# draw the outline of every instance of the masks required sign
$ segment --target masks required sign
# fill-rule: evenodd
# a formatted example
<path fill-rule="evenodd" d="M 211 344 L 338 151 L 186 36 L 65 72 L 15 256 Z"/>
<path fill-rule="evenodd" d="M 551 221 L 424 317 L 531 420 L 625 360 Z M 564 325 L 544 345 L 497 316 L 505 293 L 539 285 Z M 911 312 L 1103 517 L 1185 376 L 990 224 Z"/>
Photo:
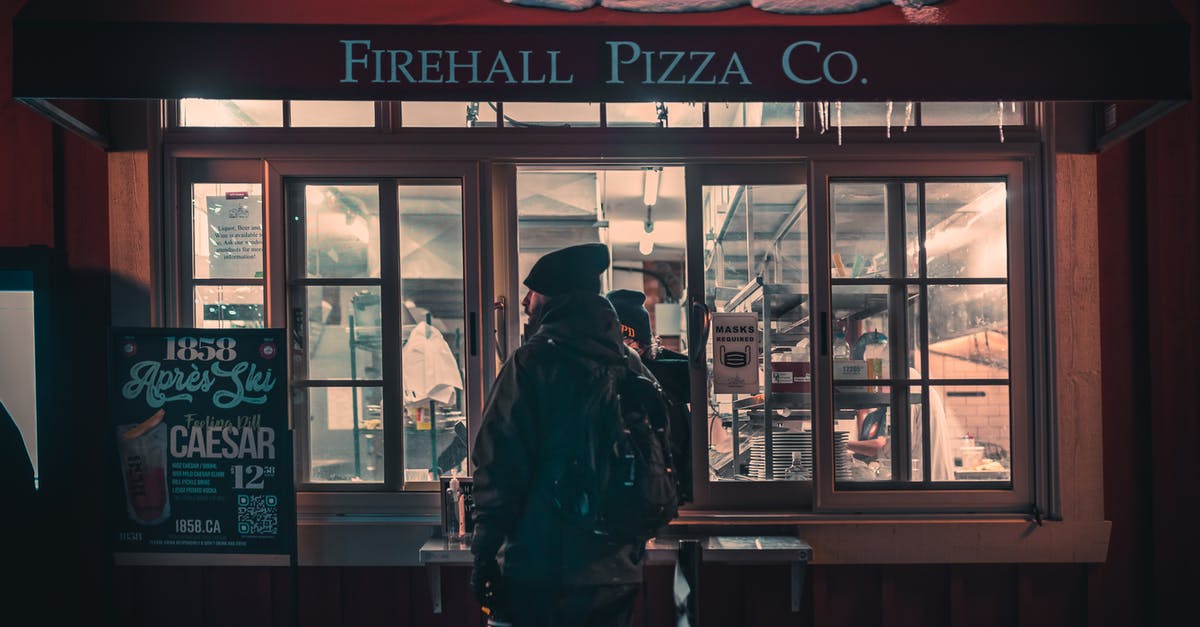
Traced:
<path fill-rule="evenodd" d="M 757 394 L 760 390 L 758 361 L 759 353 L 759 336 L 757 315 L 753 313 L 714 313 L 712 319 L 713 377 L 714 393 Z"/>

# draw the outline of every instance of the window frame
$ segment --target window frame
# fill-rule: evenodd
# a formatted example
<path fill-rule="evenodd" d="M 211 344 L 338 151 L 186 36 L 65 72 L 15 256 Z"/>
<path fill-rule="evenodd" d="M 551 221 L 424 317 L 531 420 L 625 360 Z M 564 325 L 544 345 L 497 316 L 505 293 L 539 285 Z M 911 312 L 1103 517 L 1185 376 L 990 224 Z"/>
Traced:
<path fill-rule="evenodd" d="M 302 138 L 312 135 L 311 129 L 198 129 L 169 130 L 164 136 L 168 171 L 192 158 L 235 163 L 258 174 L 263 185 L 267 246 L 266 295 L 269 326 L 282 326 L 287 320 L 283 283 L 274 279 L 284 268 L 282 243 L 273 234 L 283 230 L 282 176 L 363 176 L 364 172 L 388 176 L 390 172 L 426 167 L 432 158 L 465 170 L 476 182 L 473 192 L 464 187 L 465 211 L 469 217 L 472 194 L 476 197 L 478 218 L 465 220 L 464 229 L 477 228 L 473 235 L 480 260 L 489 259 L 504 227 L 502 214 L 490 210 L 508 184 L 498 176 L 510 169 L 503 164 L 545 163 L 553 161 L 594 160 L 616 142 L 624 145 L 616 161 L 657 161 L 681 165 L 754 164 L 802 159 L 833 164 L 869 160 L 899 163 L 958 158 L 981 161 L 1018 159 L 1032 169 L 1043 146 L 1038 129 L 1013 129 L 1006 143 L 996 142 L 994 130 L 937 128 L 921 141 L 912 133 L 885 141 L 877 129 L 846 129 L 846 144 L 838 147 L 834 137 L 813 135 L 798 143 L 787 129 L 772 128 L 732 129 L 677 129 L 679 142 L 663 143 L 660 129 L 521 129 L 521 139 L 499 129 L 419 129 L 402 143 L 386 137 L 366 141 L 360 129 L 347 129 L 334 133 L 322 133 L 320 142 L 306 144 Z M 491 313 L 494 273 L 478 263 L 478 292 L 467 292 L 479 316 L 482 355 L 495 351 Z M 1027 194 L 1037 200 L 1041 183 L 1036 175 L 1028 177 Z M 712 505 L 750 512 L 754 504 L 731 501 Z M 312 502 L 335 506 L 338 495 L 321 493 Z M 268 137 L 262 133 L 285 133 L 294 139 L 263 143 Z M 820 517 L 824 511 L 798 512 L 793 509 L 789 513 Z M 704 515 L 702 508 L 692 508 L 685 516 Z M 168 306 L 181 302 L 178 287 Z M 476 416 L 471 424 L 472 437 L 479 423 Z M 554 143 L 554 138 L 570 137 L 573 141 Z M 790 511 L 785 503 L 774 506 L 775 510 Z M 188 265 L 187 257 L 171 255 L 175 258 Z M 491 376 L 478 378 L 488 387 Z M 955 141 L 929 143 L 952 136 Z M 492 260 L 498 269 L 507 262 Z M 439 144 L 438 137 L 454 138 Z M 1039 272 L 1050 273 L 1054 268 L 1041 268 Z M 489 235 L 481 241 L 479 230 Z M 487 190 L 479 186 L 487 178 Z M 498 222 L 495 234 L 491 222 Z"/>
<path fill-rule="evenodd" d="M 1036 505 L 1044 512 L 1047 506 L 1036 501 L 1046 491 L 1034 485 L 1049 460 L 1039 459 L 1033 452 L 1033 441 L 1045 436 L 1037 425 L 1047 424 L 1046 408 L 1034 404 L 1034 363 L 1048 357 L 1035 346 L 1032 326 L 1039 320 L 1033 311 L 1033 291 L 1040 283 L 1028 267 L 1034 240 L 1029 231 L 1036 228 L 1037 200 L 1028 175 L 1038 166 L 1036 158 L 1019 159 L 946 161 L 940 160 L 860 160 L 852 162 L 814 162 L 813 167 L 813 197 L 814 231 L 824 236 L 814 237 L 815 315 L 830 315 L 831 287 L 845 284 L 832 278 L 829 264 L 819 261 L 830 259 L 832 226 L 829 186 L 844 181 L 946 182 L 980 180 L 1005 180 L 1007 188 L 1008 263 L 1007 271 L 1009 330 L 1009 389 L 1011 488 L 1003 489 L 998 482 L 932 482 L 914 490 L 883 481 L 878 488 L 864 481 L 840 490 L 830 473 L 818 473 L 814 511 L 831 513 L 868 510 L 881 513 L 1025 513 Z M 817 398 L 817 418 L 824 422 L 824 433 L 832 432 L 831 376 L 829 359 L 818 359 L 814 369 L 825 393 Z M 828 459 L 832 452 L 832 441 L 822 437 L 817 444 L 817 459 Z M 906 388 L 925 383 L 931 387 L 943 379 L 931 378 L 904 382 Z M 902 285 L 931 285 L 927 276 L 902 280 Z M 921 234 L 921 257 L 924 264 L 924 234 Z M 928 321 L 929 311 L 921 308 L 923 318 Z M 927 342 L 922 343 L 922 352 L 927 353 Z"/>

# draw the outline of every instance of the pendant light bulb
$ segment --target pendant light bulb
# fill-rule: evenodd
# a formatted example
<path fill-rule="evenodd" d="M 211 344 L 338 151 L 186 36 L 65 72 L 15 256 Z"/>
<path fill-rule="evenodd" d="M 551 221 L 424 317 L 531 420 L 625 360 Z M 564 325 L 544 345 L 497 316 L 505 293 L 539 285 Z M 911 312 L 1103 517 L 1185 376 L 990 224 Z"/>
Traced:
<path fill-rule="evenodd" d="M 652 253 L 654 246 L 654 241 L 651 233 L 646 233 L 640 238 L 638 248 L 641 255 L 646 256 L 650 255 Z"/>

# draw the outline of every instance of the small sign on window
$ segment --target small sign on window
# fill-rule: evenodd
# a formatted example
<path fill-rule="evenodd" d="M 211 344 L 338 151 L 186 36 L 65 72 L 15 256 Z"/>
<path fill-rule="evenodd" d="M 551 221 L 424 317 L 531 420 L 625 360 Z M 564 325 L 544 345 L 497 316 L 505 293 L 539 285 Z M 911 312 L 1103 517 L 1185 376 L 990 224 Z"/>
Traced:
<path fill-rule="evenodd" d="M 759 336 L 757 315 L 753 313 L 714 313 L 712 318 L 713 374 L 714 393 L 743 393 L 756 394 L 760 390 L 758 365 L 759 347 Z"/>

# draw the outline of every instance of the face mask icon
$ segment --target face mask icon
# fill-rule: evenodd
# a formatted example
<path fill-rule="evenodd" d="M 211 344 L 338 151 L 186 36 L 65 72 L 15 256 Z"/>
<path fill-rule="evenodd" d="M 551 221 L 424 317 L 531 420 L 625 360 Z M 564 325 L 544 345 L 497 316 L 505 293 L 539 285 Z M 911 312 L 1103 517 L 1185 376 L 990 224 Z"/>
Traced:
<path fill-rule="evenodd" d="M 724 366 L 732 368 L 738 368 L 746 366 L 749 363 L 751 347 L 747 344 L 744 352 L 727 352 L 726 348 L 723 344 L 720 348 L 719 358 Z"/>

